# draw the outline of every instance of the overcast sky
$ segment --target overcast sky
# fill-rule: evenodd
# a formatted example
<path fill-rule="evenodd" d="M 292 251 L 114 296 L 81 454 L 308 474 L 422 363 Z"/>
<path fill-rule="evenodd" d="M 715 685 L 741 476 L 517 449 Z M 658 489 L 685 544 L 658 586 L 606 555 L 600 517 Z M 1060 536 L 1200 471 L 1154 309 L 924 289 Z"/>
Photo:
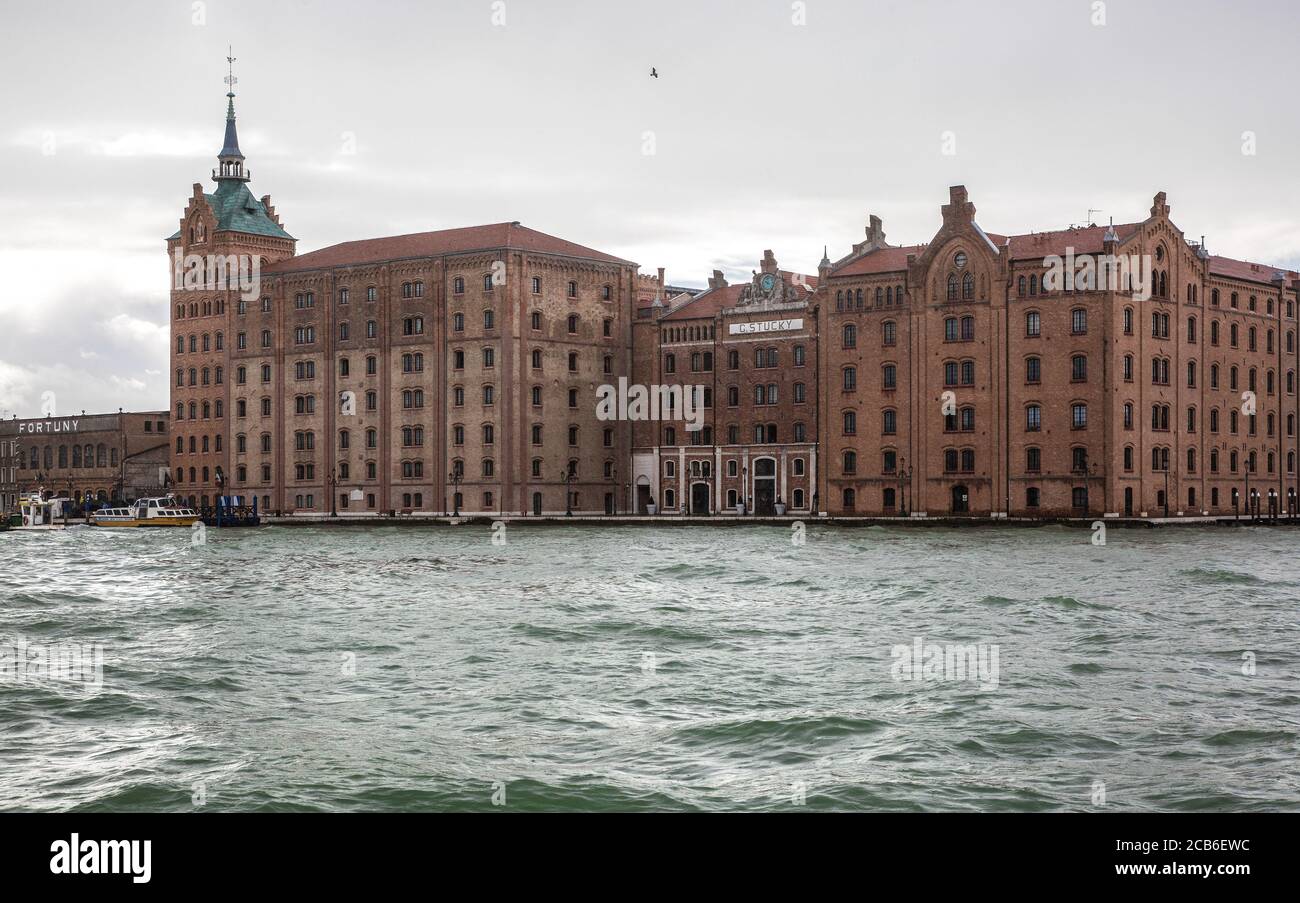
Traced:
<path fill-rule="evenodd" d="M 1300 267 L 1300 123 L 1294 115 L 1300 60 L 1288 42 L 1300 25 L 1300 5 L 1290 0 L 1107 0 L 1101 25 L 1094 0 L 934 0 L 656 0 L 506 0 L 175 2 L 38 2 L 6 3 L 0 202 L 0 413 L 37 416 L 43 392 L 54 391 L 59 413 L 168 408 L 168 274 L 164 249 L 196 180 L 206 188 L 222 139 L 227 43 L 234 43 L 240 137 L 256 196 L 270 194 L 300 253 L 345 240 L 510 220 L 637 261 L 647 273 L 663 265 L 674 284 L 701 284 L 715 266 L 743 279 L 768 247 L 785 268 L 813 273 L 825 242 L 837 258 L 861 237 L 868 213 L 881 214 L 891 243 L 916 243 L 932 237 L 950 184 L 966 184 L 985 230 L 1003 233 L 1060 228 L 1085 219 L 1131 221 L 1145 217 L 1155 191 L 1167 190 L 1175 222 L 1220 254 Z M 1244 132 L 1254 132 L 1255 154 L 1242 153 Z"/>

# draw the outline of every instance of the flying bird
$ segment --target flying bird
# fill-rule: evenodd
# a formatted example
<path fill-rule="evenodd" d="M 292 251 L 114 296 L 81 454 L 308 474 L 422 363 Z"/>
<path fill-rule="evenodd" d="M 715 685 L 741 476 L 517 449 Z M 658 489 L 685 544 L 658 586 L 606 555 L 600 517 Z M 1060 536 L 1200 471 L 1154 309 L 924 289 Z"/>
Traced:
<path fill-rule="evenodd" d="M 652 78 L 660 78 L 656 68 L 652 67 L 650 74 Z"/>

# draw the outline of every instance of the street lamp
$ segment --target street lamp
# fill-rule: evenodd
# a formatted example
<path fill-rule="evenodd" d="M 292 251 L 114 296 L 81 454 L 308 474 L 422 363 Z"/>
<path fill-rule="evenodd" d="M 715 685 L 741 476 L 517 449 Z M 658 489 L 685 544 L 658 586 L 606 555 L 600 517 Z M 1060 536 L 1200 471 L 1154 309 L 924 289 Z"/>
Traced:
<path fill-rule="evenodd" d="M 576 480 L 576 473 L 572 470 L 566 470 L 562 478 L 565 485 L 566 517 L 572 517 L 572 513 L 571 502 L 572 498 L 571 487 Z"/>
<path fill-rule="evenodd" d="M 453 469 L 448 476 L 448 481 L 453 487 L 454 516 L 459 518 L 459 510 L 460 494 L 458 488 L 462 481 L 463 475 L 459 469 Z"/>
<path fill-rule="evenodd" d="M 912 470 L 905 465 L 906 460 L 905 457 L 899 457 L 898 481 L 900 493 L 900 516 L 907 517 L 906 499 L 905 495 L 906 485 L 912 475 Z"/>
<path fill-rule="evenodd" d="M 330 487 L 331 509 L 331 518 L 338 518 L 337 507 L 337 465 L 331 471 L 327 481 Z"/>
<path fill-rule="evenodd" d="M 1243 455 L 1242 460 L 1245 485 L 1245 490 L 1244 503 L 1247 509 L 1248 517 L 1253 517 L 1252 505 L 1249 484 L 1249 476 L 1250 470 L 1249 457 L 1247 448 L 1243 445 Z"/>
<path fill-rule="evenodd" d="M 1169 519 L 1169 481 L 1171 469 L 1167 464 L 1164 469 L 1165 481 L 1164 506 L 1164 518 Z"/>

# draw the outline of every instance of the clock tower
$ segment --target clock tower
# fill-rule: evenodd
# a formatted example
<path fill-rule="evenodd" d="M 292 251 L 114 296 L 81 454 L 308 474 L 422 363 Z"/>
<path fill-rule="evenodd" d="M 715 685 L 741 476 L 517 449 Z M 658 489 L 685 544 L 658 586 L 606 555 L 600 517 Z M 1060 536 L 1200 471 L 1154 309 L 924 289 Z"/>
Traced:
<path fill-rule="evenodd" d="M 234 102 L 233 56 L 228 56 L 227 105 L 223 144 L 212 177 L 217 187 L 209 194 L 196 182 L 176 230 L 167 240 L 171 286 L 171 379 L 172 444 L 169 488 L 194 506 L 214 505 L 216 495 L 254 495 L 264 472 L 241 459 L 249 443 L 234 442 L 237 431 L 258 437 L 272 429 L 279 404 L 266 411 L 259 398 L 242 398 L 250 383 L 247 373 L 271 373 L 273 381 L 282 379 L 277 337 L 281 332 L 271 286 L 261 280 L 262 267 L 294 255 L 296 240 L 284 230 L 268 196 L 257 199 L 249 189 L 250 175 L 238 142 Z"/>

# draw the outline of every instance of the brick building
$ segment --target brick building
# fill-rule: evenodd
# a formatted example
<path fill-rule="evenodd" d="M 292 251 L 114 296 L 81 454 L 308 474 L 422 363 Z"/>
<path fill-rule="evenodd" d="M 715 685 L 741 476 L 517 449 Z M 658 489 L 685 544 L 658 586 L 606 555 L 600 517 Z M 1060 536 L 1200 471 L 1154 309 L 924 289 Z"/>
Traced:
<path fill-rule="evenodd" d="M 781 270 L 769 249 L 750 282 L 730 286 L 720 271 L 714 271 L 706 291 L 694 295 L 683 293 L 666 303 L 657 297 L 652 316 L 638 318 L 633 328 L 634 366 L 631 382 L 647 387 L 679 385 L 697 387 L 697 403 L 702 409 L 694 430 L 681 416 L 635 423 L 632 468 L 636 510 L 642 513 L 652 500 L 663 513 L 713 514 L 744 509 L 760 514 L 812 512 L 817 470 L 818 338 L 816 317 L 809 304 L 818 279 Z"/>
<path fill-rule="evenodd" d="M 267 196 L 255 199 L 237 142 L 232 93 L 213 194 L 195 188 L 168 250 L 172 258 L 173 478 L 178 491 L 202 505 L 218 494 L 256 496 L 265 510 L 291 512 L 625 513 L 655 507 L 666 513 L 787 512 L 836 515 L 1125 516 L 1234 511 L 1248 497 L 1264 511 L 1290 512 L 1296 504 L 1296 306 L 1300 275 L 1212 255 L 1178 230 L 1160 193 L 1143 221 L 1008 236 L 984 231 L 963 187 L 953 187 L 937 233 L 923 245 L 891 246 L 877 217 L 843 259 L 823 259 L 816 278 L 781 270 L 770 250 L 748 282 L 732 286 L 716 271 L 704 290 L 675 287 L 620 258 L 510 222 L 350 242 L 300 255 Z M 598 403 L 605 386 L 693 388 L 701 419 L 690 429 L 676 409 L 660 420 L 605 419 Z M 1075 267 L 1110 277 L 1114 261 L 1133 263 L 1114 278 L 1074 279 Z"/>
<path fill-rule="evenodd" d="M 124 501 L 169 492 L 168 480 L 169 444 L 167 411 L 156 411 L 0 420 L 0 449 L 13 449 L 11 468 L 0 461 L 0 479 L 5 469 L 12 469 L 14 480 L 6 485 L 4 494 L 24 495 L 42 489 L 46 498 L 57 494 L 80 501 L 87 496 L 102 501 Z"/>
<path fill-rule="evenodd" d="M 942 211 L 942 227 L 927 244 L 891 247 L 876 217 L 849 256 L 821 267 L 818 295 L 825 343 L 821 379 L 826 388 L 821 412 L 823 509 L 833 515 L 950 514 L 1082 517 L 1230 513 L 1248 496 L 1263 511 L 1289 512 L 1296 505 L 1296 304 L 1300 275 L 1212 255 L 1173 224 L 1164 193 L 1157 194 L 1146 220 L 1003 237 L 981 229 L 964 187 L 957 186 Z M 1048 270 L 1069 254 L 1084 272 L 1121 257 L 1136 264 L 1127 277 L 1093 282 L 1057 280 Z M 1150 270 L 1150 298 L 1141 297 L 1143 267 Z"/>
<path fill-rule="evenodd" d="M 255 293 L 207 278 L 173 287 L 173 358 L 177 443 L 172 462 L 176 483 L 203 501 L 218 493 L 258 496 L 264 510 L 357 513 L 396 511 L 517 513 L 602 512 L 616 506 L 619 462 L 629 458 L 630 429 L 595 419 L 596 386 L 628 371 L 631 309 L 638 286 L 636 264 L 511 222 L 350 242 L 299 255 L 267 199 L 254 200 L 238 146 L 231 94 L 225 142 L 215 172 L 216 194 L 204 195 L 197 184 L 180 226 L 167 245 L 172 256 L 262 255 Z"/>
<path fill-rule="evenodd" d="M 20 466 L 22 462 L 22 450 L 16 439 L 0 439 L 0 516 L 16 509 L 22 489 L 19 479 Z"/>

